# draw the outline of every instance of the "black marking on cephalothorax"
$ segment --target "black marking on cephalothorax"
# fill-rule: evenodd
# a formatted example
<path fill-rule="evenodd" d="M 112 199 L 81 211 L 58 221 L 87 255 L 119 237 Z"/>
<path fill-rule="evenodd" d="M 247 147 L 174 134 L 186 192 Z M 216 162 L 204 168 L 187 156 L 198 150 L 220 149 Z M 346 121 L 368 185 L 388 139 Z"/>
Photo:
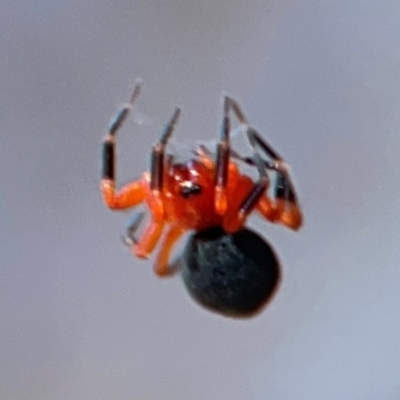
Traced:
<path fill-rule="evenodd" d="M 181 183 L 180 188 L 180 193 L 183 198 L 187 199 L 194 195 L 200 195 L 202 191 L 202 187 L 199 185 L 190 181 L 185 181 Z"/>

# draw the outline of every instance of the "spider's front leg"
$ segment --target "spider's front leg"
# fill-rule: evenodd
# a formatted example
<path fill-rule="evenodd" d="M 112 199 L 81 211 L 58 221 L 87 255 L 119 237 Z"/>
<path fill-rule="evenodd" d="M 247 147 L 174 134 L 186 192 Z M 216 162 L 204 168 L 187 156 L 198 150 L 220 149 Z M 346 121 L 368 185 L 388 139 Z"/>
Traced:
<path fill-rule="evenodd" d="M 241 206 L 237 219 L 244 219 L 255 207 L 266 218 L 272 222 L 279 222 L 293 230 L 297 230 L 302 226 L 303 218 L 299 202 L 286 164 L 282 157 L 264 140 L 255 129 L 249 126 L 248 121 L 243 112 L 239 104 L 234 100 L 230 98 L 229 103 L 232 110 L 240 122 L 245 128 L 251 147 L 253 148 L 254 154 L 252 158 L 248 158 L 236 157 L 249 164 L 256 166 L 259 172 L 260 177 L 258 182 L 254 186 Z M 277 175 L 275 186 L 275 191 L 273 200 L 264 194 L 269 185 L 269 179 L 266 171 L 267 169 L 276 171 Z M 273 162 L 269 162 L 262 159 L 257 150 L 259 147 Z"/>
<path fill-rule="evenodd" d="M 173 133 L 175 127 L 179 118 L 181 110 L 176 108 L 170 120 L 156 145 L 152 148 L 151 163 L 150 184 L 151 196 L 149 199 L 149 204 L 154 220 L 162 220 L 164 216 L 164 208 L 162 194 L 163 196 L 163 190 L 165 171 L 165 153 L 168 142 Z"/>
<path fill-rule="evenodd" d="M 136 243 L 132 243 L 131 249 L 136 256 L 142 258 L 146 258 L 152 253 L 160 238 L 164 227 L 166 218 L 164 210 L 164 201 L 163 197 L 165 168 L 165 150 L 180 115 L 180 109 L 176 108 L 170 120 L 160 138 L 158 142 L 153 148 L 151 157 L 150 188 L 150 193 L 147 201 L 152 217 L 152 218 L 143 235 Z"/>
<path fill-rule="evenodd" d="M 237 103 L 231 98 L 225 95 L 223 106 L 223 117 L 219 140 L 217 145 L 215 167 L 215 193 L 214 208 L 217 214 L 221 215 L 225 215 L 228 209 L 228 200 L 227 196 L 229 179 L 230 180 L 232 175 L 231 173 L 236 167 L 234 163 L 230 162 L 230 158 L 235 154 L 231 149 L 230 138 L 231 123 L 230 116 L 230 112 L 233 112 L 236 116 L 241 124 L 247 124 L 247 120 Z"/>
<path fill-rule="evenodd" d="M 299 230 L 303 224 L 303 215 L 294 190 L 293 184 L 287 172 L 278 172 L 275 188 L 275 208 L 277 213 L 278 221 L 293 230 Z"/>
<path fill-rule="evenodd" d="M 140 204 L 145 198 L 145 184 L 141 180 L 133 182 L 125 186 L 117 192 L 115 190 L 115 165 L 116 157 L 115 153 L 116 141 L 116 136 L 119 130 L 128 116 L 130 111 L 140 92 L 140 84 L 137 83 L 129 101 L 119 111 L 109 125 L 108 133 L 103 142 L 102 169 L 102 176 L 100 188 L 104 202 L 109 208 L 115 210 L 128 208 Z"/>
<path fill-rule="evenodd" d="M 303 216 L 296 192 L 287 166 L 282 157 L 268 144 L 260 136 L 253 128 L 248 128 L 247 133 L 251 144 L 254 149 L 258 146 L 273 160 L 273 164 L 269 164 L 269 168 L 275 170 L 277 175 L 275 183 L 274 199 L 271 199 L 264 195 L 257 204 L 257 208 L 263 216 L 272 222 L 278 222 L 293 230 L 299 230 L 303 223 Z"/>

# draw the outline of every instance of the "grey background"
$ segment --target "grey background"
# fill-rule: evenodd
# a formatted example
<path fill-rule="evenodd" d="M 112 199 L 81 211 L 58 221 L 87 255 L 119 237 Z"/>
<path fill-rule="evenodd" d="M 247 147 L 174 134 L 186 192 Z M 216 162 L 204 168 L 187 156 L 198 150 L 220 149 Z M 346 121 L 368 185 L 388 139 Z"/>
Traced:
<path fill-rule="evenodd" d="M 0 399 L 193 399 L 298 399 L 367 399 L 393 400 L 400 398 L 400 269 L 399 265 L 400 69 L 400 2 L 387 0 L 221 1 L 2 1 L 0 17 L 0 113 L 1 129 L 0 150 L 1 186 L 0 209 Z M 126 99 L 137 76 L 145 80 L 138 112 L 120 136 L 118 178 L 122 184 L 147 168 L 149 149 L 177 103 L 184 109 L 177 137 L 188 142 L 215 138 L 220 124 L 221 94 L 225 90 L 243 103 L 249 117 L 291 164 L 305 212 L 305 228 L 297 235 L 253 217 L 251 224 L 272 242 L 281 258 L 285 279 L 275 300 L 259 317 L 248 321 L 230 321 L 202 310 L 188 297 L 179 278 L 163 281 L 153 275 L 151 261 L 140 262 L 130 256 L 120 241 L 127 215 L 108 212 L 99 197 L 100 147 L 106 125 L 118 105 Z M 146 116 L 146 124 L 137 124 L 142 115 Z"/>

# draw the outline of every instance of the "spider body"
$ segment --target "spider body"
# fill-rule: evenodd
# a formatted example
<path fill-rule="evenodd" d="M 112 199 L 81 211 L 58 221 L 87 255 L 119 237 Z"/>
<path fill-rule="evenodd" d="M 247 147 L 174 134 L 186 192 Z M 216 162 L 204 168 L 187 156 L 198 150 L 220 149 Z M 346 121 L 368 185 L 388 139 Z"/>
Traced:
<path fill-rule="evenodd" d="M 180 108 L 176 109 L 159 140 L 152 149 L 150 171 L 143 174 L 142 178 L 116 190 L 115 183 L 115 155 L 116 135 L 141 91 L 137 83 L 128 104 L 124 105 L 110 125 L 109 130 L 103 144 L 103 168 L 101 184 L 101 191 L 105 203 L 110 209 L 118 210 L 130 208 L 145 202 L 151 214 L 151 221 L 138 241 L 134 235 L 140 223 L 136 220 L 129 228 L 125 241 L 136 257 L 146 258 L 152 253 L 166 229 L 165 234 L 155 261 L 155 272 L 160 276 L 170 275 L 173 271 L 169 261 L 171 250 L 178 239 L 187 231 L 202 232 L 214 227 L 219 227 L 227 234 L 234 234 L 243 228 L 249 215 L 255 210 L 270 222 L 283 224 L 294 230 L 299 229 L 302 223 L 302 215 L 291 179 L 283 159 L 264 141 L 255 129 L 249 126 L 239 105 L 232 99 L 226 96 L 224 100 L 224 112 L 220 137 L 216 147 L 216 156 L 204 146 L 200 146 L 189 160 L 183 163 L 175 161 L 173 155 L 168 153 L 168 142 L 176 126 L 180 113 Z M 250 157 L 243 157 L 231 149 L 230 141 L 231 129 L 231 113 L 235 114 L 248 138 L 254 154 Z M 253 166 L 257 169 L 259 178 L 255 181 L 239 171 L 241 162 Z M 276 174 L 273 197 L 267 194 L 270 184 L 270 173 Z M 260 150 L 266 155 L 267 159 L 261 157 Z"/>

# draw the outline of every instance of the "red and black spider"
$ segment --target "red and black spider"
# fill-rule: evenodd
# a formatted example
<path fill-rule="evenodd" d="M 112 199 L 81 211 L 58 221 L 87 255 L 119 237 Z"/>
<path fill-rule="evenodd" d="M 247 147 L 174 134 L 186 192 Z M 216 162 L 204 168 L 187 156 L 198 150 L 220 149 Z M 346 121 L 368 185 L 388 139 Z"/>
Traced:
<path fill-rule="evenodd" d="M 115 157 L 116 136 L 134 104 L 140 92 L 140 84 L 137 84 L 128 103 L 123 106 L 109 125 L 108 133 L 103 144 L 103 167 L 101 185 L 101 191 L 105 203 L 110 209 L 119 210 L 130 208 L 145 202 L 151 215 L 151 220 L 140 239 L 135 239 L 134 234 L 140 222 L 140 218 L 135 220 L 129 228 L 126 240 L 133 254 L 140 258 L 146 258 L 152 253 L 166 229 L 154 266 L 155 273 L 160 276 L 170 275 L 173 271 L 169 260 L 172 249 L 177 240 L 187 231 L 194 231 L 195 235 L 191 237 L 185 250 L 186 270 L 185 281 L 191 293 L 197 297 L 195 284 L 190 271 L 196 271 L 204 264 L 204 260 L 195 256 L 194 249 L 215 243 L 209 256 L 215 255 L 215 260 L 208 260 L 215 264 L 219 262 L 225 263 L 224 270 L 233 259 L 243 253 L 243 248 L 238 243 L 261 240 L 256 250 L 261 258 L 255 259 L 255 264 L 259 265 L 269 257 L 277 266 L 277 261 L 272 250 L 266 247 L 262 250 L 261 238 L 244 227 L 248 217 L 255 210 L 271 223 L 280 223 L 293 230 L 298 230 L 302 224 L 302 214 L 295 190 L 286 164 L 283 159 L 260 135 L 248 122 L 238 103 L 228 96 L 224 97 L 222 128 L 216 147 L 216 156 L 204 146 L 199 146 L 191 158 L 184 163 L 174 162 L 174 157 L 167 152 L 168 142 L 180 117 L 180 109 L 176 108 L 159 140 L 152 149 L 151 155 L 150 172 L 145 172 L 141 179 L 132 182 L 117 191 L 115 187 Z M 245 158 L 232 149 L 230 144 L 231 124 L 231 112 L 235 115 L 241 125 L 241 129 L 247 136 L 253 155 Z M 254 166 L 258 172 L 258 179 L 254 181 L 239 170 L 241 163 Z M 272 196 L 268 195 L 271 173 L 276 174 Z M 231 243 L 230 262 L 227 247 L 220 245 L 223 241 Z M 251 245 L 247 248 L 245 264 L 252 255 Z M 218 260 L 218 254 L 226 254 L 225 261 Z M 242 269 L 247 267 L 241 261 Z M 261 157 L 260 151 L 268 158 Z"/>

